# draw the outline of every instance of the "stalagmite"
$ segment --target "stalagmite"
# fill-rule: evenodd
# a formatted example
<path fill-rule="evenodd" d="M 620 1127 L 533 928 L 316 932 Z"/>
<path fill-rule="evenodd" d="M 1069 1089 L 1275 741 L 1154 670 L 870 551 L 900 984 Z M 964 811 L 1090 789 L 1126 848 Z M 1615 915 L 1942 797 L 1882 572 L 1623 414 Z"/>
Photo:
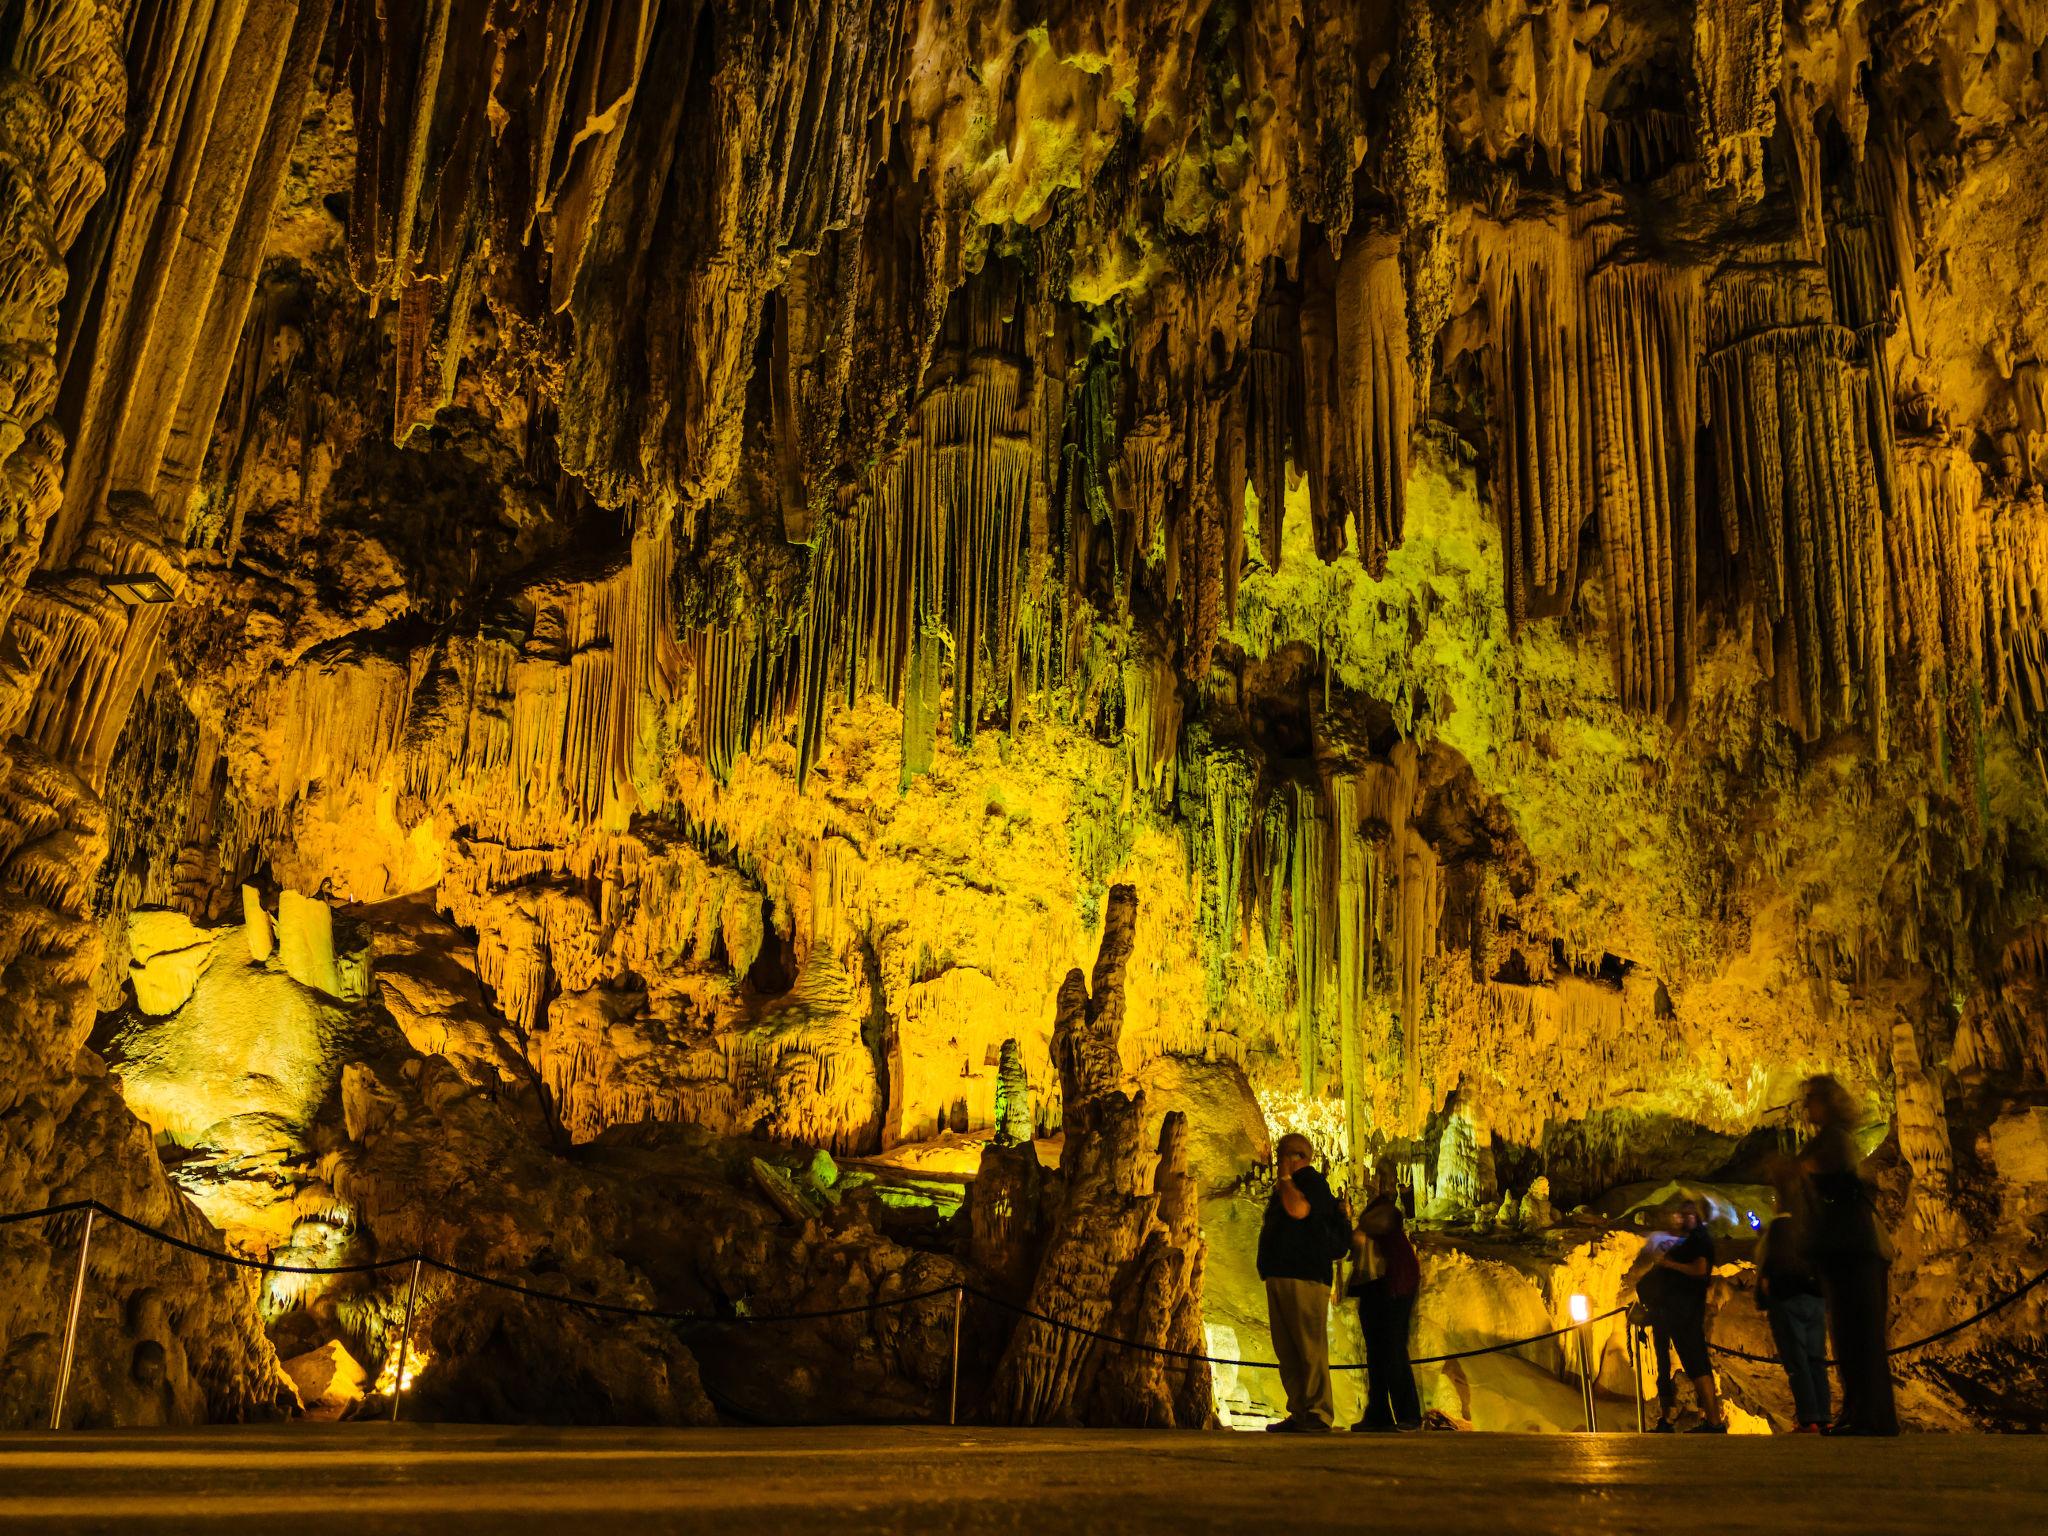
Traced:
<path fill-rule="evenodd" d="M 1155 1149 L 1144 1144 L 1144 1101 L 1124 1094 L 1118 1044 L 1124 1020 L 1126 972 L 1135 942 L 1138 898 L 1128 886 L 1110 892 L 1101 947 L 1090 983 L 1075 969 L 1060 988 L 1053 1052 L 1060 1068 L 1065 1146 L 1061 1162 L 1063 1195 L 1028 1302 L 1035 1312 L 1062 1322 L 1165 1348 L 1201 1352 L 1200 1302 L 1204 1246 L 1185 1169 L 1185 1120 L 1169 1113 Z M 1114 1355 L 1083 1335 L 1026 1318 L 1019 1322 L 996 1373 L 990 1406 L 998 1421 L 1025 1424 L 1106 1422 L 1201 1427 L 1212 1420 L 1207 1366 L 1132 1352 Z M 1150 1189 L 1144 1187 L 1143 1167 L 1157 1151 Z"/>

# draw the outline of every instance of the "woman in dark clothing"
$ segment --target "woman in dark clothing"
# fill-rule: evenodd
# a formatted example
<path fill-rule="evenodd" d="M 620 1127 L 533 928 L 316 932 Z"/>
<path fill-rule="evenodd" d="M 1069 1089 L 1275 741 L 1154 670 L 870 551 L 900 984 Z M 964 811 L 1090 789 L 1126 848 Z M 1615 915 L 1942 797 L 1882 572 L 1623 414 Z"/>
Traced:
<path fill-rule="evenodd" d="M 1757 1275 L 1756 1300 L 1768 1319 L 1779 1358 L 1793 1395 L 1797 1431 L 1807 1433 L 1824 1432 L 1829 1422 L 1830 1384 L 1827 1372 L 1826 1315 L 1820 1279 L 1806 1255 L 1810 1222 L 1803 1180 L 1789 1162 L 1775 1171 L 1779 1212 L 1765 1230 L 1756 1255 Z"/>
<path fill-rule="evenodd" d="M 1871 1191 L 1861 1175 L 1861 1158 L 1851 1134 L 1857 1115 L 1855 1103 L 1835 1077 L 1822 1074 L 1806 1080 L 1803 1109 L 1815 1132 L 1799 1155 L 1807 1179 L 1813 1217 L 1806 1251 L 1821 1280 L 1835 1360 L 1841 1375 L 1841 1406 L 1830 1433 L 1896 1436 L 1898 1427 L 1887 1352 L 1889 1249 L 1877 1223 Z"/>
<path fill-rule="evenodd" d="M 1353 1246 L 1362 1253 L 1368 1243 L 1376 1258 L 1376 1275 L 1356 1286 L 1366 1353 L 1368 1387 L 1366 1412 L 1354 1428 L 1360 1432 L 1420 1429 L 1422 1416 L 1417 1389 L 1409 1361 L 1410 1335 L 1413 1308 L 1420 1281 L 1419 1261 L 1403 1227 L 1401 1212 L 1391 1196 L 1382 1194 L 1370 1202 L 1363 1212 Z"/>

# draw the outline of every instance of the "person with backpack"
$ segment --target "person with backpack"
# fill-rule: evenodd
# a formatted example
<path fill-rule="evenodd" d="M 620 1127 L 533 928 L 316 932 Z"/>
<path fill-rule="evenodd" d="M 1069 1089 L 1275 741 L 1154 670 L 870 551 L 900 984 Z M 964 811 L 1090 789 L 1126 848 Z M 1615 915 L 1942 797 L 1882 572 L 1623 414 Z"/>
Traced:
<path fill-rule="evenodd" d="M 1329 1433 L 1335 1414 L 1328 1354 L 1328 1320 L 1335 1263 L 1351 1252 L 1351 1222 L 1322 1173 L 1315 1166 L 1315 1150 L 1306 1136 L 1290 1132 L 1276 1144 L 1276 1186 L 1265 1207 L 1257 1251 L 1257 1271 L 1266 1286 L 1270 1329 L 1286 1399 L 1287 1417 L 1268 1426 L 1272 1432 Z"/>
<path fill-rule="evenodd" d="M 1806 1254 L 1808 1222 L 1803 1181 L 1796 1166 L 1788 1164 L 1773 1171 L 1778 1197 L 1778 1213 L 1763 1231 L 1755 1258 L 1757 1269 L 1756 1298 L 1771 1327 L 1777 1353 L 1793 1394 L 1797 1433 L 1824 1433 L 1829 1423 L 1830 1390 L 1826 1340 L 1826 1316 L 1820 1278 Z"/>

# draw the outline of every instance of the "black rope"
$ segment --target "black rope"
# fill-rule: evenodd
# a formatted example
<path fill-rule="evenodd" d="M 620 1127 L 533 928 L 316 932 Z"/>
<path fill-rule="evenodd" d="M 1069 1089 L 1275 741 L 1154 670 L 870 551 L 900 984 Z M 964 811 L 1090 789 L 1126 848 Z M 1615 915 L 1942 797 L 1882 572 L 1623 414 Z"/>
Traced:
<path fill-rule="evenodd" d="M 1186 1362 L 1260 1369 L 1280 1369 L 1277 1361 L 1226 1358 L 1130 1340 L 1079 1325 L 1063 1322 L 1024 1306 L 987 1293 L 971 1286 L 960 1286 L 964 1292 L 1047 1326 L 1121 1347 Z M 1584 1325 L 1574 1323 L 1536 1335 L 1453 1353 L 1409 1359 L 1411 1365 L 1440 1364 L 1510 1350 L 1557 1337 Z M 1331 1364 L 1331 1372 L 1367 1370 L 1365 1363 Z M 1625 1307 L 1618 1307 L 1587 1320 L 1588 1324 L 1609 1319 L 1629 1310 Z"/>
<path fill-rule="evenodd" d="M 1912 1341 L 1891 1347 L 1886 1351 L 1887 1357 L 1894 1357 L 1915 1351 L 1954 1335 L 1992 1315 L 2025 1296 L 2048 1280 L 2048 1270 L 2043 1270 L 2015 1289 L 1994 1300 L 1966 1318 Z M 1764 1356 L 1722 1345 L 1710 1344 L 1712 1351 L 1753 1363 L 1783 1365 L 1782 1359 L 1774 1355 Z M 1839 1362 L 1829 1359 L 1822 1364 L 1832 1367 L 1838 1366 Z"/>
<path fill-rule="evenodd" d="M 1279 1369 L 1277 1361 L 1226 1358 L 1132 1340 L 1058 1319 L 964 1283 L 945 1284 L 903 1296 L 841 1307 L 766 1314 L 723 1315 L 656 1308 L 571 1296 L 476 1271 L 422 1254 L 337 1266 L 299 1266 L 248 1258 L 188 1241 L 111 1208 L 95 1199 L 64 1202 L 29 1211 L 0 1215 L 0 1227 L 89 1209 L 138 1233 L 198 1257 L 264 1273 L 331 1275 L 375 1273 L 417 1263 L 444 1273 L 523 1297 L 581 1308 L 596 1313 L 701 1325 L 747 1325 L 830 1319 L 904 1306 L 959 1292 L 1055 1329 L 1121 1348 L 1184 1362 L 1253 1369 Z M 1887 1354 L 1895 1357 L 1943 1340 L 1991 1316 L 2048 1281 L 2047 1269 L 1968 1317 L 1914 1341 L 1891 1348 Z M 1516 1349 L 1562 1336 L 1585 1324 L 1572 1323 L 1528 1337 L 1455 1352 L 1409 1359 L 1411 1365 L 1443 1364 Z M 1781 1360 L 1721 1345 L 1709 1345 L 1716 1353 L 1758 1364 L 1781 1364 Z M 1587 1324 L 1605 1321 L 1629 1311 L 1624 1305 L 1587 1319 Z M 1367 1370 L 1363 1363 L 1331 1365 L 1332 1372 Z"/>
<path fill-rule="evenodd" d="M 420 1260 L 425 1266 L 490 1287 L 535 1299 L 560 1303 L 602 1313 L 692 1324 L 757 1324 L 835 1318 L 908 1305 L 964 1289 L 952 1283 L 897 1297 L 842 1307 L 768 1314 L 713 1314 L 653 1308 L 566 1295 L 468 1269 L 423 1255 Z"/>
<path fill-rule="evenodd" d="M 86 1203 L 105 1217 L 136 1232 L 193 1255 L 238 1267 L 262 1272 L 301 1275 L 338 1275 L 371 1273 L 404 1266 L 412 1262 L 410 1256 L 340 1266 L 301 1266 L 253 1259 L 193 1243 L 114 1210 L 95 1200 Z"/>
<path fill-rule="evenodd" d="M 29 1211 L 0 1215 L 0 1227 L 66 1214 L 76 1211 L 98 1207 L 98 1202 L 91 1200 L 76 1200 Z"/>

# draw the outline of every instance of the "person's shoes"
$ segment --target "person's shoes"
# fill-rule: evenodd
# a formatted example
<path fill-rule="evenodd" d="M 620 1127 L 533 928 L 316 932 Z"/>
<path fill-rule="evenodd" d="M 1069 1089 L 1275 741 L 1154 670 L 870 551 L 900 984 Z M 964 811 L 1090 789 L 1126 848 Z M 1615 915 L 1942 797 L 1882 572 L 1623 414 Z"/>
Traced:
<path fill-rule="evenodd" d="M 1425 1427 L 1421 1419 L 1397 1421 L 1394 1427 L 1397 1431 L 1402 1433 L 1419 1432 Z"/>
<path fill-rule="evenodd" d="M 1807 1434 L 1822 1435 L 1828 1432 L 1827 1426 L 1817 1422 L 1806 1422 L 1796 1426 L 1793 1432 L 1797 1434 Z"/>
<path fill-rule="evenodd" d="M 1672 1434 L 1677 1432 L 1675 1426 L 1671 1421 L 1661 1419 L 1651 1427 L 1648 1432 L 1658 1434 Z"/>
<path fill-rule="evenodd" d="M 1688 1429 L 1687 1434 L 1728 1434 L 1728 1422 L 1724 1419 L 1718 1422 L 1704 1420 Z"/>
<path fill-rule="evenodd" d="M 1300 1433 L 1305 1431 L 1302 1423 L 1291 1418 L 1270 1422 L 1266 1427 L 1266 1432 L 1279 1433 Z"/>
<path fill-rule="evenodd" d="M 1352 1433 L 1395 1433 L 1399 1426 L 1392 1422 L 1362 1419 L 1352 1426 Z"/>
<path fill-rule="evenodd" d="M 1325 1434 L 1333 1432 L 1333 1424 L 1313 1415 L 1298 1422 L 1295 1427 L 1299 1432 L 1313 1434 Z"/>

